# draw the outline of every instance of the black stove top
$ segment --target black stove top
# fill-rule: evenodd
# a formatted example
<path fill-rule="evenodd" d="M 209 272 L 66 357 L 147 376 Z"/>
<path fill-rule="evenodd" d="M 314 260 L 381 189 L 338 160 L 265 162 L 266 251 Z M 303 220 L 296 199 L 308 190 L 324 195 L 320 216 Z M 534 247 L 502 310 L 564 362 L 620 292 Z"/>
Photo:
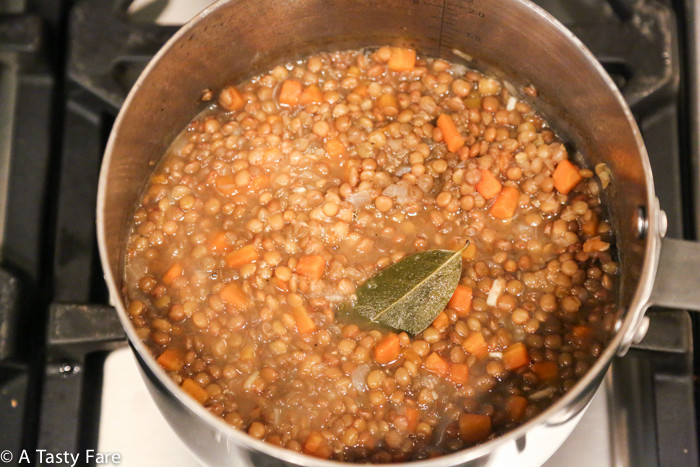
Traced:
<path fill-rule="evenodd" d="M 0 427 L 0 450 L 74 452 L 96 447 L 102 361 L 109 350 L 125 344 L 122 327 L 108 304 L 96 247 L 94 211 L 99 167 L 106 139 L 124 97 L 147 61 L 177 28 L 133 21 L 125 14 L 130 0 L 18 1 L 0 2 Z M 658 198 L 669 219 L 669 236 L 693 238 L 697 207 L 693 202 L 693 147 L 691 92 L 697 85 L 689 71 L 697 7 L 692 0 L 538 0 L 540 4 L 567 25 L 593 51 L 621 89 L 639 123 L 650 157 Z M 629 409 L 614 416 L 626 432 L 614 434 L 613 447 L 628 465 L 698 465 L 694 384 L 698 364 L 693 358 L 691 319 L 686 312 L 651 309 L 651 328 L 646 338 L 631 350 L 627 358 L 615 362 L 612 380 L 615 402 Z"/>

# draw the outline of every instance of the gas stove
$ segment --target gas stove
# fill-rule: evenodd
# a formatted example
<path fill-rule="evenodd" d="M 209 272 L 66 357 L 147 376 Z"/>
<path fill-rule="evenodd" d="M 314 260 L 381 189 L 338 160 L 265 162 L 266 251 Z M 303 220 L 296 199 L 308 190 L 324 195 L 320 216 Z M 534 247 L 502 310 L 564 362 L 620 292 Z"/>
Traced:
<path fill-rule="evenodd" d="M 109 131 L 123 99 L 145 64 L 179 26 L 207 4 L 208 0 L 86 0 L 43 2 L 36 0 L 11 0 L 0 3 L 0 422 L 0 463 L 19 463 L 24 449 L 34 465 L 57 463 L 47 453 L 82 453 L 79 463 L 100 464 L 98 456 L 86 460 L 86 452 L 119 454 L 110 458 L 113 465 L 192 466 L 200 464 L 164 421 L 147 393 L 114 310 L 109 306 L 96 248 L 94 211 L 99 167 Z M 697 58 L 700 47 L 700 6 L 694 0 L 538 0 L 539 4 L 563 22 L 592 50 L 620 88 L 637 119 L 650 156 L 658 196 L 669 220 L 669 236 L 692 239 L 700 229 L 700 137 Z M 695 380 L 700 366 L 693 356 L 694 323 L 687 312 L 654 308 L 649 311 L 650 327 L 646 337 L 613 365 L 577 429 L 546 466 L 699 466 Z"/>

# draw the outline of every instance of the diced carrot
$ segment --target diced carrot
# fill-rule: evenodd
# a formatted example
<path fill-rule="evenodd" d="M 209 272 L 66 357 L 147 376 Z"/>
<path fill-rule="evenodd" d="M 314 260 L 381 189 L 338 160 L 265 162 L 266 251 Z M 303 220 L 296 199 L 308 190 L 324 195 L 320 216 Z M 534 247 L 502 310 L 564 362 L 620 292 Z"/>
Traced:
<path fill-rule="evenodd" d="M 391 47 L 388 65 L 389 69 L 393 71 L 410 71 L 415 68 L 416 56 L 416 51 L 409 48 L 395 47 Z"/>
<path fill-rule="evenodd" d="M 333 453 L 333 449 L 328 441 L 322 434 L 317 431 L 312 431 L 307 438 L 303 447 L 303 452 L 310 455 L 324 459 L 328 459 Z"/>
<path fill-rule="evenodd" d="M 295 272 L 300 275 L 316 280 L 321 278 L 325 270 L 325 261 L 323 257 L 319 255 L 307 255 L 300 258 L 295 268 Z"/>
<path fill-rule="evenodd" d="M 287 105 L 292 107 L 297 105 L 301 96 L 302 92 L 302 84 L 298 81 L 290 79 L 286 79 L 283 83 L 280 90 L 279 98 L 279 102 L 282 104 Z"/>
<path fill-rule="evenodd" d="M 451 116 L 447 114 L 441 114 L 437 120 L 437 126 L 441 129 L 443 140 L 446 144 L 449 152 L 455 153 L 465 144 L 465 140 L 460 134 Z"/>
<path fill-rule="evenodd" d="M 321 91 L 319 87 L 315 84 L 311 84 L 304 89 L 301 94 L 299 98 L 299 104 L 303 106 L 308 105 L 314 103 L 323 103 L 323 96 Z"/>
<path fill-rule="evenodd" d="M 488 352 L 488 347 L 486 342 L 481 332 L 473 332 L 468 338 L 463 341 L 462 345 L 465 350 L 478 358 L 485 356 Z"/>
<path fill-rule="evenodd" d="M 512 218 L 518 205 L 520 195 L 517 188 L 512 186 L 504 186 L 491 208 L 490 212 L 493 217 L 501 219 L 508 219 Z"/>
<path fill-rule="evenodd" d="M 456 311 L 459 316 L 465 316 L 470 312 L 473 293 L 472 288 L 461 284 L 458 284 L 448 304 L 448 306 Z"/>
<path fill-rule="evenodd" d="M 469 414 L 465 413 L 460 415 L 459 420 L 459 430 L 461 439 L 468 443 L 476 443 L 486 440 L 492 432 L 491 420 L 488 415 L 476 414 Z"/>
<path fill-rule="evenodd" d="M 499 194 L 502 188 L 501 182 L 488 170 L 485 169 L 481 171 L 481 177 L 480 181 L 476 185 L 476 189 L 485 199 L 489 199 L 493 198 Z"/>
<path fill-rule="evenodd" d="M 468 383 L 469 368 L 467 364 L 461 363 L 451 363 L 449 370 L 449 379 L 454 383 L 460 385 Z"/>
<path fill-rule="evenodd" d="M 166 271 L 162 278 L 162 282 L 167 285 L 171 284 L 172 282 L 182 274 L 183 268 L 181 264 L 176 262 Z"/>
<path fill-rule="evenodd" d="M 591 217 L 589 220 L 581 222 L 581 230 L 587 235 L 591 237 L 596 236 L 598 227 L 599 220 L 597 215 L 591 211 Z"/>
<path fill-rule="evenodd" d="M 297 305 L 292 307 L 292 314 L 295 319 L 297 327 L 297 333 L 303 334 L 314 331 L 317 328 L 313 320 L 312 320 L 303 304 L 301 305 Z"/>
<path fill-rule="evenodd" d="M 526 398 L 521 396 L 516 395 L 512 395 L 507 398 L 505 408 L 509 418 L 512 422 L 517 422 L 521 420 L 525 414 L 528 403 Z"/>
<path fill-rule="evenodd" d="M 409 432 L 414 432 L 418 425 L 420 417 L 420 415 L 417 409 L 413 407 L 407 406 L 404 412 L 404 417 L 406 418 L 408 427 L 407 427 Z"/>
<path fill-rule="evenodd" d="M 157 361 L 161 367 L 169 371 L 178 371 L 184 366 L 184 362 L 181 353 L 173 348 L 168 348 L 158 357 Z"/>
<path fill-rule="evenodd" d="M 377 107 L 383 110 L 391 108 L 396 110 L 398 113 L 399 107 L 396 97 L 392 94 L 386 92 L 377 98 Z"/>
<path fill-rule="evenodd" d="M 229 86 L 223 90 L 220 94 L 219 99 L 219 104 L 225 109 L 229 111 L 239 110 L 244 107 L 245 101 L 241 93 L 233 86 Z"/>
<path fill-rule="evenodd" d="M 582 345 L 590 343 L 594 339 L 595 335 L 595 331 L 591 327 L 583 325 L 577 325 L 572 328 L 572 340 L 575 345 Z"/>
<path fill-rule="evenodd" d="M 240 248 L 235 251 L 231 252 L 226 255 L 226 261 L 228 266 L 232 268 L 239 268 L 244 265 L 256 261 L 258 258 L 258 254 L 253 244 L 249 244 Z"/>
<path fill-rule="evenodd" d="M 538 377 L 541 382 L 549 383 L 554 382 L 557 378 L 559 374 L 559 368 L 557 362 L 551 361 L 545 361 L 543 362 L 533 363 L 530 368 Z"/>
<path fill-rule="evenodd" d="M 217 175 L 214 180 L 214 185 L 217 191 L 221 193 L 222 195 L 229 196 L 237 192 L 237 186 L 234 177 L 229 175 Z"/>
<path fill-rule="evenodd" d="M 230 249 L 230 245 L 226 241 L 226 231 L 220 231 L 215 234 L 212 238 L 209 243 L 209 249 L 214 253 L 221 253 L 225 252 Z"/>
<path fill-rule="evenodd" d="M 248 186 L 248 190 L 251 192 L 256 193 L 260 191 L 269 185 L 269 178 L 266 174 L 262 174 L 252 178 Z"/>
<path fill-rule="evenodd" d="M 238 285 L 234 283 L 230 283 L 223 287 L 219 295 L 223 301 L 233 306 L 239 310 L 243 311 L 247 309 L 250 303 L 250 299 L 245 293 Z"/>
<path fill-rule="evenodd" d="M 562 160 L 557 166 L 553 174 L 553 183 L 555 188 L 562 194 L 567 194 L 582 180 L 582 176 L 580 174 L 579 168 L 568 160 Z"/>
<path fill-rule="evenodd" d="M 400 353 L 400 340 L 397 334 L 393 333 L 389 333 L 378 342 L 374 350 L 374 358 L 377 363 L 384 364 L 392 362 L 398 358 Z"/>
<path fill-rule="evenodd" d="M 432 324 L 432 325 L 436 330 L 441 331 L 442 331 L 448 327 L 449 323 L 449 319 L 446 313 L 445 312 L 441 312 L 434 320 Z"/>
<path fill-rule="evenodd" d="M 589 326 L 583 325 L 577 325 L 572 328 L 572 335 L 577 338 L 584 339 L 588 339 L 593 337 L 594 333 L 593 329 Z"/>
<path fill-rule="evenodd" d="M 424 365 L 426 370 L 439 376 L 444 377 L 448 375 L 449 369 L 449 365 L 447 361 L 438 354 L 436 352 L 432 352 L 425 360 Z"/>
<path fill-rule="evenodd" d="M 209 393 L 196 382 L 190 378 L 186 378 L 182 383 L 181 388 L 201 404 L 205 403 L 209 397 Z"/>
<path fill-rule="evenodd" d="M 516 342 L 507 347 L 503 352 L 502 355 L 504 367 L 508 370 L 515 370 L 529 364 L 529 357 L 526 346 L 521 342 Z"/>
<path fill-rule="evenodd" d="M 344 155 L 346 151 L 346 146 L 338 139 L 334 138 L 327 141 L 325 145 L 325 152 L 332 158 L 337 158 Z"/>

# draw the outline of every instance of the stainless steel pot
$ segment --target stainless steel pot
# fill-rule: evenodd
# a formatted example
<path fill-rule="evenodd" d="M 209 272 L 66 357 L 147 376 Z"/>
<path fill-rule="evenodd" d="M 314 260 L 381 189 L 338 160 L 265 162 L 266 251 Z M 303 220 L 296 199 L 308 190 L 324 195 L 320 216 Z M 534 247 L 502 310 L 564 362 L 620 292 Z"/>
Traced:
<path fill-rule="evenodd" d="M 118 117 L 108 143 L 100 177 L 97 218 L 100 254 L 111 296 L 129 338 L 152 396 L 176 432 L 204 463 L 214 465 L 255 464 L 272 461 L 301 465 L 337 465 L 257 441 L 231 428 L 185 395 L 165 374 L 136 335 L 127 316 L 122 295 L 122 260 L 128 220 L 155 162 L 190 119 L 202 109 L 200 97 L 204 88 L 216 90 L 281 64 L 319 51 L 346 49 L 385 44 L 409 45 L 423 54 L 442 57 L 497 74 L 514 85 L 532 84 L 539 90 L 538 110 L 557 126 L 562 135 L 584 155 L 591 166 L 605 162 L 613 175 L 613 182 L 604 192 L 617 238 L 621 269 L 620 310 L 616 335 L 601 357 L 575 387 L 546 411 L 521 427 L 486 443 L 451 455 L 411 465 L 537 465 L 543 463 L 563 442 L 579 420 L 615 355 L 622 355 L 645 331 L 644 311 L 652 304 L 698 308 L 700 304 L 700 246 L 686 242 L 663 239 L 666 223 L 655 196 L 648 158 L 636 123 L 611 79 L 581 42 L 547 13 L 525 0 L 296 0 L 222 0 L 211 6 L 182 28 L 151 61 L 130 93 Z"/>

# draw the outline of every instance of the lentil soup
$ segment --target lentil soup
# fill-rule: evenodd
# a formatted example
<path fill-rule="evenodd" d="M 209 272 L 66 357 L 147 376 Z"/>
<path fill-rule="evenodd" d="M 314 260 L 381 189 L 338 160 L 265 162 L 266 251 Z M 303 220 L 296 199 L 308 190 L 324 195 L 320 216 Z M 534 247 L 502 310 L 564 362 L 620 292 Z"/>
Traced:
<path fill-rule="evenodd" d="M 538 414 L 574 385 L 596 359 L 611 336 L 615 313 L 617 265 L 610 248 L 614 241 L 592 172 L 569 161 L 569 153 L 549 124 L 498 80 L 441 59 L 418 57 L 412 49 L 382 47 L 377 49 L 326 53 L 283 66 L 222 91 L 215 102 L 187 126 L 155 168 L 134 214 L 126 257 L 126 295 L 132 324 L 171 378 L 212 413 L 255 438 L 318 457 L 349 461 L 394 462 L 427 458 L 463 449 L 504 433 Z M 460 283 L 444 311 L 419 335 L 375 329 L 342 320 L 336 315 L 341 305 L 353 302 L 355 289 L 382 269 L 417 251 L 460 248 L 467 241 Z M 532 103 L 536 89 L 522 89 Z"/>

